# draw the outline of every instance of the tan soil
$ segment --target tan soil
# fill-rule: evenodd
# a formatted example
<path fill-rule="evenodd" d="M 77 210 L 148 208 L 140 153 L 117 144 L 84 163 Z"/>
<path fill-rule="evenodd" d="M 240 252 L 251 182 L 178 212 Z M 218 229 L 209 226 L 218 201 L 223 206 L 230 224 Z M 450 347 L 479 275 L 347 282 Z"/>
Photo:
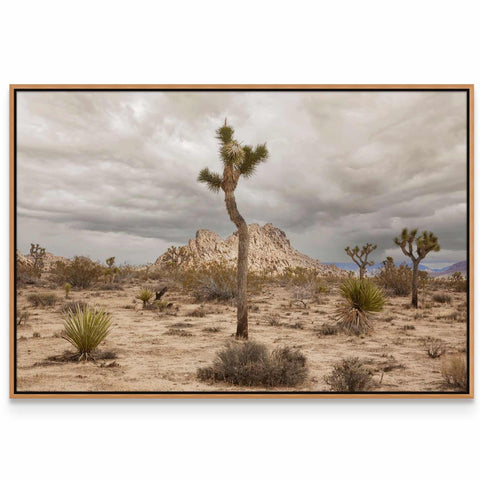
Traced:
<path fill-rule="evenodd" d="M 31 315 L 26 324 L 17 327 L 17 391 L 84 391 L 152 392 L 173 391 L 245 391 L 245 388 L 219 383 L 213 385 L 196 380 L 196 368 L 211 365 L 217 351 L 232 339 L 236 321 L 235 308 L 230 305 L 210 303 L 203 304 L 208 314 L 202 318 L 188 316 L 201 305 L 179 290 L 170 290 L 164 298 L 175 305 L 165 314 L 141 309 L 141 301 L 132 302 L 143 284 L 124 286 L 124 291 L 73 291 L 68 301 L 80 300 L 106 307 L 112 314 L 114 329 L 101 346 L 101 350 L 115 352 L 116 360 L 100 360 L 96 362 L 57 363 L 46 361 L 48 357 L 62 354 L 66 350 L 74 351 L 61 336 L 63 320 L 60 310 L 64 295 L 63 289 L 49 289 L 31 286 L 18 289 L 18 310 L 27 309 Z M 335 292 L 323 295 L 320 302 L 310 304 L 307 308 L 291 306 L 292 288 L 267 285 L 262 293 L 250 297 L 250 339 L 267 344 L 271 348 L 282 346 L 299 347 L 307 358 L 309 370 L 308 381 L 300 387 L 271 389 L 285 391 L 329 391 L 324 377 L 340 359 L 357 355 L 375 371 L 375 381 L 381 382 L 375 391 L 446 391 L 441 372 L 443 357 L 435 359 L 429 358 L 423 346 L 423 339 L 428 336 L 444 340 L 448 353 L 466 352 L 466 293 L 447 292 L 454 298 L 451 304 L 440 304 L 432 301 L 433 290 L 419 297 L 424 308 L 410 310 L 408 297 L 390 297 L 384 311 L 374 317 L 374 332 L 360 337 L 344 335 L 318 336 L 316 331 L 323 323 L 334 324 L 333 313 L 339 298 Z M 55 293 L 60 300 L 55 307 L 33 308 L 27 300 L 27 295 L 34 292 Z M 191 336 L 166 335 L 169 326 L 186 323 L 192 326 L 174 327 L 188 332 Z M 282 326 L 269 326 L 268 318 L 278 319 Z M 215 334 L 203 330 L 211 326 L 221 330 Z M 292 328 L 299 321 L 304 329 Z M 262 387 L 248 391 L 266 390 Z M 415 327 L 406 331 L 405 326 Z"/>

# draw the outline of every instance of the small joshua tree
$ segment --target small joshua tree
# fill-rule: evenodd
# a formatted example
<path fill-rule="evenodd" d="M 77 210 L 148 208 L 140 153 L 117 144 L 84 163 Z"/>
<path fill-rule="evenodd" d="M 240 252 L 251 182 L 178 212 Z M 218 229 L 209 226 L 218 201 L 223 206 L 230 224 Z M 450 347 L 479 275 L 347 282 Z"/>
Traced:
<path fill-rule="evenodd" d="M 30 250 L 30 254 L 33 259 L 33 265 L 32 269 L 38 277 L 40 277 L 44 266 L 43 259 L 47 250 L 38 244 L 33 244 L 32 242 Z"/>
<path fill-rule="evenodd" d="M 206 184 L 211 191 L 215 192 L 224 191 L 226 208 L 231 221 L 237 226 L 239 239 L 238 246 L 237 273 L 237 338 L 248 338 L 247 282 L 249 237 L 248 227 L 246 222 L 238 210 L 234 193 L 241 175 L 248 178 L 253 175 L 258 164 L 265 161 L 268 157 L 268 152 L 266 144 L 257 145 L 256 148 L 246 145 L 242 145 L 233 137 L 234 129 L 228 125 L 225 119 L 225 124 L 217 130 L 217 138 L 220 142 L 220 154 L 223 165 L 223 175 L 212 173 L 207 167 L 200 171 L 198 181 Z"/>
<path fill-rule="evenodd" d="M 118 273 L 119 269 L 114 265 L 115 263 L 115 257 L 110 257 L 105 260 L 106 265 L 107 263 L 107 268 L 104 273 L 105 279 L 105 281 L 108 277 L 110 279 L 110 283 L 113 283 L 116 274 Z"/>
<path fill-rule="evenodd" d="M 352 250 L 348 245 L 345 249 L 346 253 L 349 255 L 359 268 L 359 275 L 361 280 L 364 278 L 367 266 L 375 265 L 373 261 L 368 261 L 369 254 L 377 248 L 377 245 L 373 245 L 368 243 L 360 249 L 357 245 Z"/>
<path fill-rule="evenodd" d="M 69 294 L 72 287 L 71 284 L 67 283 L 64 284 L 65 294 L 65 298 L 69 299 Z"/>
<path fill-rule="evenodd" d="M 400 238 L 395 237 L 394 241 L 401 249 L 404 254 L 411 259 L 413 265 L 412 272 L 412 305 L 416 308 L 418 308 L 418 277 L 419 265 L 429 252 L 433 251 L 437 252 L 441 249 L 438 243 L 438 238 L 431 232 L 423 231 L 423 234 L 417 236 L 417 228 L 410 231 L 405 227 L 402 231 Z"/>

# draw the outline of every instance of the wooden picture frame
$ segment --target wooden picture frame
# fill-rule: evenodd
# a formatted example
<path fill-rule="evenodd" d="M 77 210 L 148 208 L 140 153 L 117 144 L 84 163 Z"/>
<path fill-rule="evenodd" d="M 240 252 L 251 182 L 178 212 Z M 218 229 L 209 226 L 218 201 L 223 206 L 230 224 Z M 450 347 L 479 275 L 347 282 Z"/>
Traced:
<path fill-rule="evenodd" d="M 473 244 L 474 240 L 473 215 L 474 131 L 474 86 L 469 84 L 447 85 L 438 84 L 390 85 L 263 85 L 72 85 L 22 85 L 10 85 L 10 398 L 21 399 L 50 398 L 234 398 L 262 399 L 281 398 L 385 398 L 427 399 L 436 398 L 466 399 L 474 397 L 473 325 L 474 311 Z M 192 91 L 199 92 L 227 91 L 298 92 L 430 92 L 464 92 L 466 100 L 465 109 L 466 135 L 465 139 L 467 170 L 467 216 L 466 220 L 467 244 L 466 252 L 467 272 L 466 313 L 465 332 L 468 386 L 465 390 L 397 391 L 368 391 L 361 393 L 355 393 L 328 391 L 298 391 L 290 388 L 284 391 L 280 389 L 253 390 L 245 387 L 244 391 L 226 391 L 219 387 L 218 391 L 90 391 L 56 391 L 18 388 L 17 353 L 18 346 L 16 268 L 17 230 L 17 147 L 18 127 L 17 106 L 18 96 L 25 92 L 54 92 L 61 91 L 66 92 L 87 91 L 91 92 L 114 91 L 158 91 L 170 92 Z"/>

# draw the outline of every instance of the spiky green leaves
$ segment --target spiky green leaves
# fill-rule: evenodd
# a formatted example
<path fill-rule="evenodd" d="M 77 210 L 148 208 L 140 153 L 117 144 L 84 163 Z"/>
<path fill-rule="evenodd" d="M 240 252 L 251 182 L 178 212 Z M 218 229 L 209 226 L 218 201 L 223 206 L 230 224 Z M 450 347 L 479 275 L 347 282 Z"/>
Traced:
<path fill-rule="evenodd" d="M 265 144 L 261 145 L 257 145 L 255 150 L 250 146 L 243 146 L 244 154 L 244 158 L 243 162 L 239 165 L 238 169 L 241 174 L 248 178 L 253 175 L 255 171 L 257 166 L 268 159 L 268 151 Z"/>
<path fill-rule="evenodd" d="M 236 166 L 238 169 L 243 162 L 245 157 L 245 152 L 243 147 L 236 141 L 232 141 L 223 145 L 220 151 L 222 160 L 225 165 Z"/>
<path fill-rule="evenodd" d="M 205 183 L 210 190 L 216 193 L 220 190 L 222 183 L 222 179 L 220 175 L 216 173 L 210 172 L 209 168 L 205 168 L 200 171 L 197 180 L 202 183 Z"/>
<path fill-rule="evenodd" d="M 111 325 L 110 314 L 104 310 L 96 307 L 82 306 L 77 305 L 74 309 L 67 310 L 62 337 L 75 347 L 79 356 L 79 360 L 92 358 L 94 351 L 98 346 L 107 336 L 111 330 Z"/>
<path fill-rule="evenodd" d="M 366 332 L 372 328 L 370 321 L 369 323 L 368 315 L 381 311 L 385 305 L 386 299 L 385 293 L 374 284 L 368 280 L 361 280 L 354 278 L 348 278 L 340 287 L 340 293 L 342 300 L 336 311 L 337 318 L 339 319 L 339 326 L 348 333 L 352 333 L 358 335 Z"/>
<path fill-rule="evenodd" d="M 232 141 L 234 132 L 234 129 L 226 124 L 226 119 L 225 121 L 225 125 L 216 130 L 216 137 L 223 145 L 227 144 Z"/>
<path fill-rule="evenodd" d="M 440 250 L 440 246 L 438 243 L 438 238 L 431 232 L 423 231 L 421 235 L 417 236 L 418 229 L 414 229 L 409 232 L 406 227 L 402 231 L 400 239 L 397 237 L 393 240 L 397 245 L 401 247 L 403 253 L 407 256 L 411 258 L 414 262 L 422 260 L 429 252 L 434 251 L 438 252 Z M 413 246 L 416 246 L 417 257 L 416 258 L 413 252 Z"/>

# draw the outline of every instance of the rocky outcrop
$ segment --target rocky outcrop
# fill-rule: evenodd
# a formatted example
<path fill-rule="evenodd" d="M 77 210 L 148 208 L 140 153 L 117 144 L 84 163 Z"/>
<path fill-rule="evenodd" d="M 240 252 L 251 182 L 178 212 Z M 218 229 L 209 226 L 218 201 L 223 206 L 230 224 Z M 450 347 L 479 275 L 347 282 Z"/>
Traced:
<path fill-rule="evenodd" d="M 250 235 L 249 258 L 249 271 L 264 271 L 274 273 L 283 273 L 286 268 L 294 268 L 299 267 L 316 269 L 322 273 L 337 273 L 341 272 L 338 268 L 332 265 L 324 265 L 319 261 L 299 252 L 292 247 L 284 231 L 269 223 L 263 226 L 252 224 L 248 225 Z M 234 264 L 237 258 L 238 242 L 238 232 L 234 233 L 224 240 L 217 233 L 207 230 L 198 230 L 195 239 L 190 239 L 187 245 L 180 247 L 171 247 L 154 262 L 158 266 L 172 264 L 187 268 L 214 261 L 223 261 Z"/>
<path fill-rule="evenodd" d="M 48 272 L 54 267 L 57 261 L 68 262 L 68 259 L 64 257 L 58 256 L 53 255 L 52 253 L 46 252 L 42 258 L 43 262 L 43 271 Z M 27 266 L 33 266 L 34 262 L 33 258 L 30 254 L 25 255 L 20 252 L 20 250 L 16 250 L 16 260 L 18 265 Z"/>

